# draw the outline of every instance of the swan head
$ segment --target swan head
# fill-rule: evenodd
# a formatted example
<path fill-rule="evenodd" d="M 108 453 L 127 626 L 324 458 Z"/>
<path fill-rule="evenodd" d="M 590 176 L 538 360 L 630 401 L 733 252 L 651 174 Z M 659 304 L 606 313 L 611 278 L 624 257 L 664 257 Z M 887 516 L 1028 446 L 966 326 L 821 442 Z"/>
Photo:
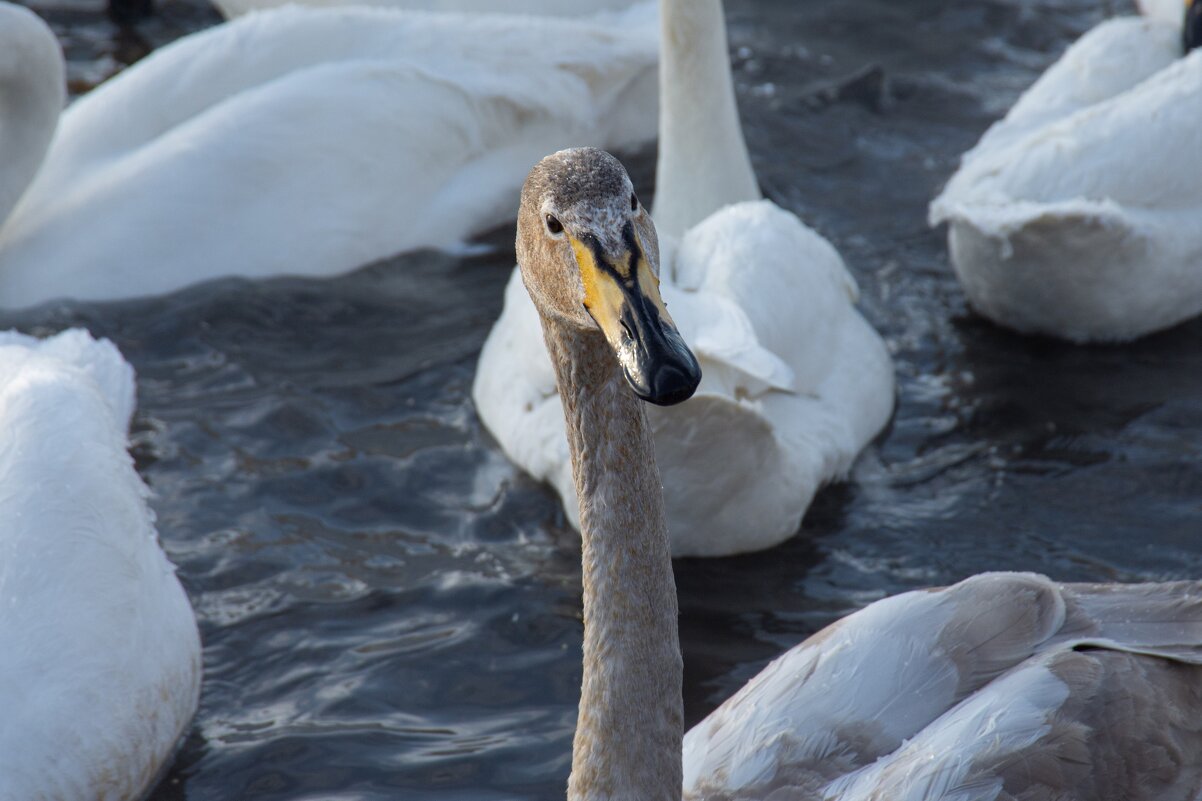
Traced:
<path fill-rule="evenodd" d="M 700 366 L 667 311 L 659 291 L 659 249 L 654 223 L 634 192 L 632 183 L 621 163 L 607 152 L 591 148 L 576 148 L 548 155 L 533 168 L 523 187 L 518 220 L 517 255 L 524 283 L 540 315 L 561 325 L 584 330 L 599 330 L 612 350 L 630 387 L 640 399 L 660 405 L 671 405 L 690 398 L 700 381 Z"/>

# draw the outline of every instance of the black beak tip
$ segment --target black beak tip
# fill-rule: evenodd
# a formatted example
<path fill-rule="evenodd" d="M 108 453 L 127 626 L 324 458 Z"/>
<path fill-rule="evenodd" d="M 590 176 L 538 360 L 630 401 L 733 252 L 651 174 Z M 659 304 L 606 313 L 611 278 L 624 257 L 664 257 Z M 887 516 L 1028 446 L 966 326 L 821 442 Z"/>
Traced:
<path fill-rule="evenodd" d="M 700 383 L 701 373 L 699 365 L 694 360 L 689 364 L 662 364 L 655 372 L 645 390 L 636 387 L 636 392 L 642 400 L 661 406 L 670 406 L 683 402 L 692 396 Z"/>

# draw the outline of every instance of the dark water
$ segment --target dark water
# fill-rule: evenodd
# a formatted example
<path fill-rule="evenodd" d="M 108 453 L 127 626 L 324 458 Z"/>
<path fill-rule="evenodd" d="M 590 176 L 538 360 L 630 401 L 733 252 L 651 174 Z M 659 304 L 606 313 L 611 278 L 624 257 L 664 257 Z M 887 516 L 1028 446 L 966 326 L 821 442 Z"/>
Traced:
<path fill-rule="evenodd" d="M 155 799 L 562 799 L 579 683 L 580 607 L 578 542 L 551 493 L 512 468 L 475 417 L 468 393 L 479 348 L 495 316 L 512 261 L 511 231 L 499 231 L 493 255 L 465 258 L 416 253 L 335 281 L 222 282 L 158 300 L 99 306 L 55 306 L 0 318 L 0 323 L 44 333 L 77 324 L 114 339 L 140 374 L 134 453 L 152 490 L 162 538 L 193 600 L 204 637 L 206 674 L 201 707 L 190 737 Z M 1202 323 L 1191 323 L 1126 347 L 1083 348 L 1011 335 L 970 316 L 947 263 L 942 234 L 925 226 L 925 205 L 981 131 L 1068 42 L 1103 16 L 1098 2 L 893 0 L 727 2 L 739 94 L 753 160 L 766 192 L 836 242 L 864 290 L 863 309 L 893 350 L 900 385 L 896 418 L 858 463 L 851 481 L 820 492 L 798 538 L 768 553 L 725 560 L 677 562 L 689 722 L 696 721 L 778 653 L 828 622 L 884 595 L 992 569 L 1038 570 L 1065 581 L 1163 579 L 1202 575 Z M 82 11 L 57 23 L 101 43 L 113 30 Z M 648 194 L 653 153 L 628 158 L 641 194 Z M 205 12 L 167 3 L 169 13 L 204 22 Z"/>

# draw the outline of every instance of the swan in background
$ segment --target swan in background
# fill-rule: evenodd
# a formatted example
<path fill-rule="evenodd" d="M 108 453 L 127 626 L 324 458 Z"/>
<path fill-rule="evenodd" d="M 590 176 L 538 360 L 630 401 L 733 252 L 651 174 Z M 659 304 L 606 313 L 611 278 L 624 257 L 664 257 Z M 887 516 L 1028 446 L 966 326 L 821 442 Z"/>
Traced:
<path fill-rule="evenodd" d="M 965 155 L 960 168 L 930 206 L 931 224 L 947 223 L 951 262 L 972 306 L 986 317 L 1021 332 L 1049 334 L 1080 342 L 1128 340 L 1175 324 L 1202 312 L 1202 229 L 1195 223 L 1202 210 L 1202 176 L 1196 159 L 1182 155 L 1202 151 L 1202 54 L 1182 55 L 1182 19 L 1186 7 L 1178 0 L 1155 0 L 1143 7 L 1150 17 L 1123 17 L 1103 22 L 1076 42 Z M 1196 22 L 1192 9 L 1188 40 Z"/>
<path fill-rule="evenodd" d="M 134 801 L 142 797 L 170 759 L 197 706 L 201 669 L 200 643 L 193 612 L 172 567 L 159 545 L 145 489 L 126 450 L 126 432 L 135 403 L 133 371 L 110 342 L 94 340 L 82 330 L 71 330 L 44 341 L 12 333 L 0 333 L 0 488 L 0 710 L 0 798 Z"/>
<path fill-rule="evenodd" d="M 569 801 L 627 798 L 668 801 L 710 800 L 1029 799 L 1160 801 L 1195 798 L 1202 775 L 1202 582 L 1120 585 L 1061 585 L 1031 574 L 984 574 L 943 589 L 912 592 L 882 600 L 837 622 L 780 657 L 683 737 L 682 668 L 666 515 L 652 433 L 641 399 L 664 406 L 684 401 L 699 384 L 698 366 L 659 297 L 656 229 L 643 209 L 630 206 L 631 183 L 617 160 L 598 150 L 576 149 L 549 155 L 533 169 L 523 189 L 516 250 L 523 280 L 538 310 L 566 421 L 581 524 L 584 625 L 582 689 L 568 790 Z"/>
<path fill-rule="evenodd" d="M 451 246 L 509 217 L 527 165 L 544 152 L 579 141 L 625 148 L 654 136 L 656 42 L 653 6 L 645 5 L 596 21 L 423 14 L 365 8 L 284 8 L 252 15 L 184 38 L 147 57 L 58 114 L 63 102 L 62 54 L 50 31 L 31 12 L 0 2 L 0 154 L 7 169 L 0 179 L 0 230 L 0 307 L 23 307 L 62 297 L 100 300 L 166 292 L 220 276 L 334 275 L 410 248 Z"/>
<path fill-rule="evenodd" d="M 857 288 L 835 249 L 794 216 L 760 197 L 740 128 L 728 61 L 721 0 L 662 0 L 662 32 L 660 142 L 654 217 L 671 237 L 664 242 L 662 293 L 686 338 L 695 345 L 705 376 L 695 399 L 671 414 L 651 413 L 675 556 L 719 556 L 771 547 L 795 534 L 817 488 L 846 474 L 856 455 L 886 423 L 893 405 L 893 366 L 881 339 L 856 311 Z M 504 309 L 482 350 L 472 393 L 480 416 L 511 459 L 530 474 L 555 486 L 572 523 L 579 526 L 568 448 L 553 369 L 540 342 L 538 316 L 515 271 L 506 290 Z"/>
<path fill-rule="evenodd" d="M 329 7 L 359 5 L 398 9 L 479 14 L 484 13 L 493 13 L 567 17 L 572 16 L 592 16 L 598 12 L 625 9 L 639 0 L 502 0 L 394 0 L 213 0 L 213 3 L 227 20 L 254 11 L 296 3 L 311 7 Z"/>

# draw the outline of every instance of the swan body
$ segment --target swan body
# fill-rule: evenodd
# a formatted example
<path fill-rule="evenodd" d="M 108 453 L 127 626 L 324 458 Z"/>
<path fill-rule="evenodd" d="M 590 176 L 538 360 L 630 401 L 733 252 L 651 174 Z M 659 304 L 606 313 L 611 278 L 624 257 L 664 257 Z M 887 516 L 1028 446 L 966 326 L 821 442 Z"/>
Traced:
<path fill-rule="evenodd" d="M 684 798 L 705 801 L 778 798 L 853 801 L 881 798 L 916 800 L 1053 798 L 1141 801 L 1196 798 L 1202 774 L 1202 583 L 1063 585 L 1033 574 L 982 574 L 943 589 L 912 592 L 882 600 L 833 624 L 777 659 L 683 738 Z"/>
<path fill-rule="evenodd" d="M 284 8 L 252 15 L 184 38 L 156 52 L 68 107 L 55 128 L 46 115 L 18 115 L 5 105 L 62 107 L 61 53 L 39 20 L 19 8 L 1 5 L 0 54 L 7 54 L 6 40 L 38 42 L 41 70 L 17 66 L 0 72 L 0 119 L 20 130 L 21 138 L 3 139 L 7 164 L 20 165 L 0 178 L 0 198 L 20 196 L 0 231 L 0 306 L 23 307 L 61 297 L 100 300 L 165 292 L 220 276 L 333 275 L 413 247 L 450 247 L 509 216 L 526 166 L 540 154 L 571 142 L 623 147 L 649 140 L 656 100 L 654 6 L 641 6 L 609 18 L 609 22 L 410 13 L 370 8 Z"/>
<path fill-rule="evenodd" d="M 368 5 L 376 7 L 412 10 L 479 14 L 484 13 L 495 13 L 566 17 L 573 16 L 591 16 L 600 11 L 625 9 L 637 0 L 504 0 L 503 4 L 496 0 L 214 0 L 214 4 L 227 20 L 250 12 L 294 3 L 311 7 L 330 7 L 354 5 Z"/>
<path fill-rule="evenodd" d="M 983 574 L 942 589 L 911 592 L 882 600 L 835 623 L 780 657 L 687 734 L 682 732 L 681 664 L 666 513 L 649 419 L 638 397 L 663 406 L 682 402 L 697 386 L 696 364 L 663 303 L 655 228 L 641 209 L 626 205 L 631 183 L 615 159 L 598 151 L 579 149 L 549 155 L 532 170 L 522 194 L 517 250 L 522 279 L 539 315 L 562 405 L 581 522 L 584 625 L 582 690 L 568 790 L 569 801 L 636 798 L 654 801 L 858 801 L 985 801 L 1031 799 L 1070 801 L 1194 801 L 1202 785 L 1202 582 L 1061 585 L 1033 574 Z"/>
<path fill-rule="evenodd" d="M 0 453 L 0 710 L 0 798 L 133 801 L 142 797 L 170 758 L 196 708 L 201 674 L 200 643 L 192 611 L 172 566 L 158 544 L 145 489 L 126 451 L 126 432 L 134 404 L 133 372 L 110 343 L 73 329 L 43 342 L 13 333 L 0 334 L 0 426 L 6 434 Z"/>
<path fill-rule="evenodd" d="M 728 67 L 721 3 L 666 0 L 662 3 L 661 134 L 655 217 L 668 219 L 660 277 L 663 296 L 687 341 L 693 343 L 704 373 L 697 396 L 671 414 L 650 410 L 675 556 L 719 556 L 768 548 L 794 535 L 815 492 L 825 483 L 845 475 L 856 455 L 886 423 L 893 405 L 892 364 L 883 342 L 853 306 L 859 293 L 836 250 L 793 215 L 760 198 L 740 131 Z M 577 504 L 553 368 L 537 339 L 538 317 L 515 271 L 506 290 L 504 309 L 482 350 L 472 391 L 479 415 L 511 459 L 530 474 L 555 486 L 571 522 L 578 527 Z"/>
<path fill-rule="evenodd" d="M 991 127 L 930 207 L 931 224 L 948 222 L 950 258 L 972 306 L 990 319 L 1021 332 L 1049 334 L 1080 342 L 1128 340 L 1172 325 L 1202 312 L 1202 233 L 1193 221 L 1202 209 L 1202 178 L 1188 154 L 1202 148 L 1202 131 L 1196 123 L 1202 111 L 1202 55 L 1181 56 L 1181 2 L 1170 22 L 1164 20 L 1172 12 L 1159 2 L 1151 5 L 1152 18 L 1117 18 L 1102 23 L 1079 40 L 1018 101 L 1005 118 Z"/>
<path fill-rule="evenodd" d="M 887 420 L 893 404 L 891 361 L 880 339 L 854 308 L 856 288 L 834 248 L 790 214 L 764 200 L 731 205 L 689 230 L 661 269 L 661 292 L 686 341 L 693 344 L 704 375 L 696 396 L 678 410 L 648 409 L 662 476 L 674 556 L 715 556 L 770 547 L 793 535 L 817 488 L 847 472 L 856 454 Z M 572 523 L 579 528 L 575 491 L 554 372 L 539 337 L 539 318 L 515 270 L 506 290 L 504 310 L 482 350 L 473 392 L 480 416 L 517 465 L 556 488 Z"/>

